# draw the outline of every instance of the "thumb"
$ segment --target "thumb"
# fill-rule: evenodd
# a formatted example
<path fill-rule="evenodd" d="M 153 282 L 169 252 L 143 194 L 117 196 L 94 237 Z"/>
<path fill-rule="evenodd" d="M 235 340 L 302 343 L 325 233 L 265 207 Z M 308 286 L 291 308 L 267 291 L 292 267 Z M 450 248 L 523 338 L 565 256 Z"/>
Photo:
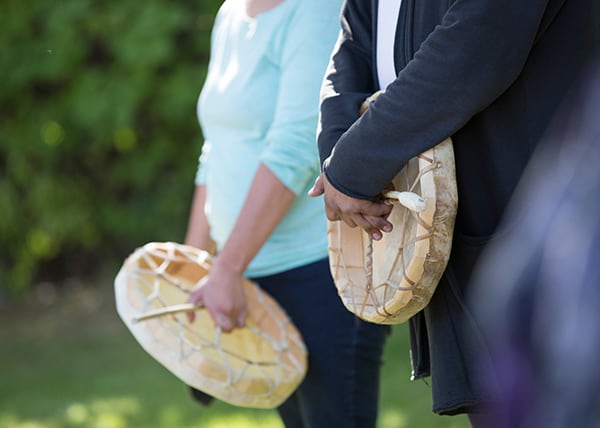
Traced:
<path fill-rule="evenodd" d="M 323 182 L 322 177 L 320 174 L 315 181 L 311 189 L 308 191 L 308 195 L 312 197 L 317 197 L 323 194 L 324 192 L 324 186 Z"/>
<path fill-rule="evenodd" d="M 192 303 L 193 305 L 197 307 L 201 307 L 203 304 L 202 289 L 200 288 L 195 290 L 190 294 L 189 300 L 188 298 L 188 303 Z M 193 323 L 195 320 L 195 316 L 196 308 L 195 310 L 186 312 L 186 316 L 188 320 L 189 323 Z"/>
<path fill-rule="evenodd" d="M 193 323 L 195 320 L 195 311 L 188 311 L 187 313 L 186 311 L 186 316 L 189 323 Z"/>

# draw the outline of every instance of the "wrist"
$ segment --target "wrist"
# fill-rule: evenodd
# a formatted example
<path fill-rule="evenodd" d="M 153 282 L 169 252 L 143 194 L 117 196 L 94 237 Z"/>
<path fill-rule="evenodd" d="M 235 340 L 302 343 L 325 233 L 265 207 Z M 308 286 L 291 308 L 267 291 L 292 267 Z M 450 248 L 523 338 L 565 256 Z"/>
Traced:
<path fill-rule="evenodd" d="M 221 270 L 225 270 L 233 274 L 237 275 L 242 276 L 246 269 L 248 264 L 243 256 L 240 252 L 227 251 L 224 247 L 221 252 L 219 252 L 213 264 L 213 269 Z"/>

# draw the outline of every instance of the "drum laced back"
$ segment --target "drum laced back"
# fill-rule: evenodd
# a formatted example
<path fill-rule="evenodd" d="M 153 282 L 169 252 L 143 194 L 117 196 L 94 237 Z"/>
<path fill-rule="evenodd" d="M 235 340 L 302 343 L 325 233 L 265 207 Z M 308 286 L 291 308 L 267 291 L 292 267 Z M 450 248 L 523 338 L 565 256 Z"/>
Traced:
<path fill-rule="evenodd" d="M 454 161 L 450 139 L 412 159 L 393 180 L 394 192 L 387 193 L 409 192 L 419 194 L 425 201 L 425 207 L 421 212 L 410 209 L 394 200 L 387 198 L 385 202 L 394 205 L 388 219 L 394 225 L 393 232 L 385 233 L 381 241 L 375 241 L 360 228 L 351 228 L 342 222 L 329 222 L 329 249 L 331 270 L 341 299 L 349 310 L 367 321 L 386 324 L 397 324 L 405 321 L 425 306 L 429 301 L 445 267 L 449 256 L 457 198 L 455 184 L 451 179 L 449 184 L 439 175 L 449 170 L 454 175 Z"/>
<path fill-rule="evenodd" d="M 285 400 L 299 384 L 306 372 L 306 350 L 302 338 L 287 316 L 275 301 L 249 280 L 244 283 L 248 309 L 247 326 L 225 334 L 213 322 L 207 311 L 191 307 L 187 302 L 192 289 L 210 270 L 210 256 L 206 252 L 174 243 L 150 243 L 135 252 L 126 261 L 115 282 L 118 312 L 140 344 L 155 358 L 187 384 L 232 404 L 248 407 L 267 408 L 275 407 Z M 195 310 L 197 319 L 192 323 L 188 322 L 185 312 Z"/>

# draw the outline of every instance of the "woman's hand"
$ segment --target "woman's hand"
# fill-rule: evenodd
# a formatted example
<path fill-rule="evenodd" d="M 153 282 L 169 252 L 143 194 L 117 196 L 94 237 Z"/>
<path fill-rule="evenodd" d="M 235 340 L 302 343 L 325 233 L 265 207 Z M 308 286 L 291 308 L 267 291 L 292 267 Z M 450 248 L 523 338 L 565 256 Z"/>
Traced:
<path fill-rule="evenodd" d="M 219 263 L 218 257 L 214 262 L 209 273 L 195 286 L 190 295 L 189 302 L 199 306 L 203 306 L 207 310 L 216 324 L 221 327 L 223 332 L 229 332 L 236 328 L 244 327 L 247 314 L 247 307 L 243 284 L 243 279 L 242 275 L 231 269 L 223 263 Z M 188 312 L 188 321 L 193 322 L 195 318 L 195 312 Z"/>
<path fill-rule="evenodd" d="M 331 185 L 323 173 L 317 179 L 308 194 L 313 197 L 324 195 L 325 210 L 328 220 L 333 221 L 341 220 L 351 227 L 360 227 L 375 240 L 380 240 L 383 236 L 382 232 L 390 232 L 394 226 L 386 219 L 391 211 L 391 207 L 382 202 L 376 202 L 360 199 L 350 197 L 339 191 Z"/>

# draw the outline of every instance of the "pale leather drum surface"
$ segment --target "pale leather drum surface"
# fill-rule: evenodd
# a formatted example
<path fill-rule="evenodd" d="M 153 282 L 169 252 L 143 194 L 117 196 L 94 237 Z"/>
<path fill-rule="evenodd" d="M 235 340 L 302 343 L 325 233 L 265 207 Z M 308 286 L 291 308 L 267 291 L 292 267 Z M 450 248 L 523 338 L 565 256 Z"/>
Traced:
<path fill-rule="evenodd" d="M 138 249 L 126 259 L 115 280 L 115 293 L 117 310 L 121 318 L 142 347 L 154 358 L 185 383 L 221 400 L 237 406 L 259 408 L 273 408 L 278 406 L 294 392 L 304 378 L 307 368 L 307 352 L 302 337 L 283 310 L 271 297 L 249 280 L 244 283 L 248 309 L 246 327 L 222 334 L 206 310 L 195 308 L 196 318 L 192 324 L 188 322 L 185 311 L 175 312 L 173 308 L 186 306 L 191 289 L 210 271 L 210 257 L 208 253 L 189 246 L 169 242 L 165 243 L 149 243 Z"/>
<path fill-rule="evenodd" d="M 394 226 L 393 231 L 385 234 L 382 240 L 374 241 L 359 227 L 351 228 L 341 221 L 328 222 L 330 268 L 339 294 L 346 308 L 364 320 L 382 324 L 398 324 L 406 321 L 427 305 L 446 267 L 450 253 L 458 199 L 455 174 L 454 154 L 451 139 L 446 140 L 409 161 L 393 180 L 394 191 L 411 191 L 425 199 L 425 211 L 415 212 L 398 203 L 393 203 L 393 209 L 388 219 Z"/>

